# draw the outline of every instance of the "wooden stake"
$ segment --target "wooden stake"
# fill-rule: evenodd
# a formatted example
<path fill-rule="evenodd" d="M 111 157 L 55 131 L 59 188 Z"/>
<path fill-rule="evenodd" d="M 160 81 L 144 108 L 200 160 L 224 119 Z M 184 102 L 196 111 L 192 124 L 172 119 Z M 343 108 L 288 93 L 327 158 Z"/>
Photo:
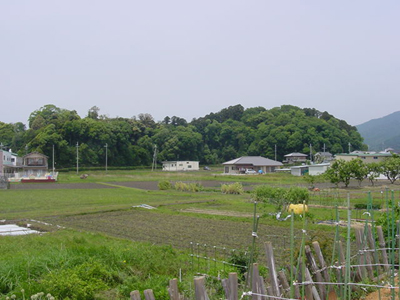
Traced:
<path fill-rule="evenodd" d="M 315 260 L 310 248 L 307 244 L 305 247 L 305 253 L 311 269 L 311 271 L 315 276 L 317 282 L 322 282 L 324 281 L 322 276 L 321 272 L 320 272 Z M 325 299 L 327 294 L 325 286 L 321 284 L 317 284 L 318 289 L 320 297 L 323 299 Z"/>
<path fill-rule="evenodd" d="M 133 300 L 141 300 L 140 293 L 138 290 L 134 290 L 136 291 L 132 291 L 130 294 L 130 299 Z"/>
<path fill-rule="evenodd" d="M 195 299 L 198 300 L 209 300 L 209 298 L 207 294 L 206 295 L 205 281 L 205 277 L 203 276 L 199 277 L 197 277 L 194 279 L 195 291 Z"/>
<path fill-rule="evenodd" d="M 154 293 L 153 295 L 153 291 L 152 289 L 148 289 L 144 291 L 144 295 L 146 300 L 155 300 Z"/>
<path fill-rule="evenodd" d="M 390 268 L 388 260 L 388 256 L 386 250 L 385 251 L 386 245 L 383 233 L 383 231 L 381 226 L 376 226 L 377 234 L 378 234 L 379 246 L 379 247 L 384 250 L 381 250 L 382 256 L 382 261 L 384 265 L 384 270 L 387 272 L 391 271 L 390 270 Z"/>
<path fill-rule="evenodd" d="M 179 292 L 177 282 L 179 281 L 175 278 L 169 281 L 169 286 L 168 290 L 169 294 L 171 300 L 179 300 Z"/>
<path fill-rule="evenodd" d="M 266 242 L 265 245 L 266 254 L 267 264 L 269 270 L 269 274 L 271 285 L 272 290 L 273 292 L 272 296 L 278 296 L 280 295 L 278 279 L 275 264 L 274 256 L 273 252 L 272 243 L 270 242 Z"/>

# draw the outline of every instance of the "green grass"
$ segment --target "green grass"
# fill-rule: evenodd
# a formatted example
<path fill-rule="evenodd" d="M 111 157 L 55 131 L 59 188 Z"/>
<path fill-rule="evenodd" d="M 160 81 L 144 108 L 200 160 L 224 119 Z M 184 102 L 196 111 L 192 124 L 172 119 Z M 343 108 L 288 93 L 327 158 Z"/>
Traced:
<path fill-rule="evenodd" d="M 0 248 L 0 295 L 19 293 L 23 287 L 30 295 L 37 292 L 64 293 L 62 286 L 68 286 L 70 290 L 79 289 L 69 298 L 90 299 L 117 299 L 126 297 L 131 290 L 153 288 L 156 292 L 156 299 L 167 299 L 166 288 L 169 279 L 177 276 L 177 269 L 182 268 L 187 276 L 187 283 L 192 282 L 192 273 L 188 270 L 187 258 L 182 257 L 182 252 L 169 246 L 162 247 L 112 238 L 104 235 L 88 232 L 93 231 L 102 231 L 110 235 L 145 241 L 147 236 L 140 231 L 133 233 L 135 227 L 163 223 L 158 233 L 151 236 L 153 243 L 164 244 L 169 243 L 166 231 L 174 232 L 169 216 L 177 225 L 185 221 L 188 227 L 198 224 L 218 232 L 224 228 L 227 236 L 233 231 L 229 228 L 240 228 L 244 232 L 251 232 L 253 207 L 250 192 L 239 195 L 223 195 L 218 188 L 207 188 L 201 192 L 181 192 L 173 190 L 159 191 L 148 191 L 118 186 L 119 181 L 197 181 L 241 182 L 246 189 L 254 183 L 284 186 L 305 184 L 302 178 L 284 174 L 271 174 L 251 176 L 228 176 L 216 175 L 216 170 L 192 172 L 111 171 L 106 174 L 100 171 L 88 172 L 89 178 L 83 181 L 75 173 L 60 173 L 59 183 L 109 183 L 117 188 L 82 189 L 0 190 L 0 218 L 10 220 L 38 219 L 77 228 L 83 232 L 68 230 L 47 233 L 42 236 L 1 237 Z M 315 221 L 335 219 L 334 205 L 345 206 L 347 193 L 350 192 L 351 206 L 360 203 L 367 203 L 367 192 L 371 190 L 375 205 L 384 202 L 382 187 L 366 187 L 362 188 L 322 190 L 311 195 L 309 211 L 312 216 L 306 230 L 325 233 L 329 236 L 333 231 L 333 227 L 317 225 Z M 260 228 L 264 234 L 288 232 L 290 221 L 281 222 L 268 214 L 277 212 L 276 206 L 269 204 L 259 204 L 258 213 L 263 216 L 260 220 Z M 146 211 L 139 213 L 143 224 L 135 224 L 135 215 L 128 209 L 137 204 L 148 204 L 158 207 L 157 212 Z M 302 220 L 296 217 L 295 226 L 296 230 L 302 229 Z M 365 210 L 353 211 L 352 217 L 362 217 Z M 347 211 L 340 208 L 340 218 L 345 221 Z M 120 224 L 128 224 L 125 232 L 119 231 Z M 202 237 L 200 232 L 194 235 L 201 244 Z M 222 215 L 210 215 L 208 211 L 222 212 Z M 206 237 L 212 242 L 215 238 L 210 232 Z M 99 217 L 104 224 L 102 228 L 98 227 Z M 186 209 L 198 209 L 200 213 L 191 212 Z M 376 219 L 383 213 L 378 211 L 374 214 Z M 247 243 L 235 241 L 245 248 Z M 184 283 L 181 289 L 189 289 Z M 397 190 L 394 199 L 399 199 Z"/>
<path fill-rule="evenodd" d="M 142 170 L 110 171 L 94 171 L 80 172 L 78 176 L 75 172 L 63 172 L 59 173 L 58 182 L 63 183 L 90 182 L 106 182 L 129 181 L 159 181 L 163 180 L 178 181 L 220 181 L 243 182 L 266 183 L 266 182 L 279 185 L 282 184 L 294 184 L 298 183 L 304 184 L 304 180 L 302 178 L 282 173 L 273 173 L 261 175 L 242 175 L 238 176 L 232 175 L 223 175 L 223 168 L 214 168 L 210 171 L 206 171 L 202 170 L 198 171 L 182 172 L 171 172 Z M 80 179 L 80 174 L 87 174 L 90 176 L 86 179 Z"/>
<path fill-rule="evenodd" d="M 29 296 L 39 292 L 50 293 L 58 299 L 95 299 L 128 299 L 130 291 L 137 289 L 141 291 L 148 288 L 153 288 L 157 299 L 169 299 L 166 287 L 170 279 L 178 276 L 180 268 L 185 276 L 191 279 L 192 275 L 187 264 L 188 254 L 174 249 L 169 246 L 156 246 L 145 243 L 136 243 L 91 233 L 82 233 L 66 230 L 41 235 L 35 235 L 11 237 L 2 237 L 0 246 L 0 299 L 5 299 L 2 295 L 9 295 L 14 294 L 22 298 L 21 288 L 25 290 L 25 295 Z M 182 290 L 187 288 L 184 284 L 180 284 Z"/>
<path fill-rule="evenodd" d="M 120 187 L 122 188 L 102 189 L 72 189 L 50 190 L 4 190 L 0 191 L 0 214 L 2 218 L 9 219 L 37 218 L 47 216 L 77 214 L 89 213 L 112 210 L 127 209 L 134 205 L 144 204 L 153 205 L 163 205 L 183 202 L 202 201 L 217 199 L 230 199 L 230 196 L 211 192 L 193 193 L 170 191 L 146 191 L 137 189 Z"/>

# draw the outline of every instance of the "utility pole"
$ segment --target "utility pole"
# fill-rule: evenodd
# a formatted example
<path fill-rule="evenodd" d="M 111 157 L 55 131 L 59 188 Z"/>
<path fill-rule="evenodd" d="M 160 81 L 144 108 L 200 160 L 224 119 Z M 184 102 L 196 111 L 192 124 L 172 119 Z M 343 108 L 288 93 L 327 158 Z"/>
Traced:
<path fill-rule="evenodd" d="M 1 141 L 0 146 L 0 150 L 3 150 L 4 145 L 3 144 Z"/>
<path fill-rule="evenodd" d="M 157 165 L 157 145 L 154 145 L 154 149 L 153 160 L 152 167 L 152 171 L 156 169 Z"/>
<path fill-rule="evenodd" d="M 26 145 L 25 148 L 25 155 L 29 154 L 28 153 L 28 145 Z"/>
<path fill-rule="evenodd" d="M 351 144 L 349 141 L 348 146 L 349 149 L 348 150 L 349 155 L 351 152 Z"/>
<path fill-rule="evenodd" d="M 310 142 L 310 162 L 312 162 L 312 145 Z"/>
<path fill-rule="evenodd" d="M 325 143 L 324 142 L 323 149 L 324 154 L 326 151 Z"/>
<path fill-rule="evenodd" d="M 107 143 L 105 144 L 106 152 L 105 166 L 106 174 L 108 170 L 108 145 Z"/>
<path fill-rule="evenodd" d="M 76 159 L 77 171 L 77 175 L 79 172 L 79 144 L 77 141 L 76 148 Z"/>
<path fill-rule="evenodd" d="M 275 143 L 275 161 L 277 161 L 277 146 Z"/>
<path fill-rule="evenodd" d="M 52 174 L 54 177 L 55 169 L 55 163 L 54 159 L 55 155 L 55 150 L 54 145 L 53 143 L 52 153 L 53 159 L 52 160 L 53 170 L 53 174 Z"/>

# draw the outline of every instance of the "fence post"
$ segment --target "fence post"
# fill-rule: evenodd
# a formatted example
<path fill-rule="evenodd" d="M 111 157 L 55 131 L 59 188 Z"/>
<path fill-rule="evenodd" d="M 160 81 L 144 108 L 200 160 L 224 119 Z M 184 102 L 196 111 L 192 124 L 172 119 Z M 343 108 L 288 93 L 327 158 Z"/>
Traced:
<path fill-rule="evenodd" d="M 134 290 L 136 291 L 132 291 L 130 294 L 130 299 L 133 300 L 141 300 L 140 293 L 138 290 Z"/>
<path fill-rule="evenodd" d="M 275 264 L 274 256 L 273 252 L 272 243 L 270 242 L 266 242 L 265 245 L 266 254 L 267 264 L 269 271 L 269 273 L 270 281 L 273 293 L 273 296 L 278 296 L 280 295 L 279 286 Z"/>
<path fill-rule="evenodd" d="M 382 250 L 381 249 L 383 263 L 384 265 L 384 270 L 387 272 L 391 271 L 390 270 L 387 253 L 385 247 L 386 249 L 386 245 L 383 233 L 382 227 L 380 226 L 376 226 L 377 234 L 378 234 L 379 246 Z"/>
<path fill-rule="evenodd" d="M 153 291 L 152 289 L 148 289 L 144 291 L 144 295 L 146 300 L 155 300 L 154 293 L 153 295 Z"/>
<path fill-rule="evenodd" d="M 179 294 L 177 282 L 179 281 L 175 278 L 169 281 L 169 286 L 168 290 L 170 297 L 171 300 L 179 300 Z"/>
<path fill-rule="evenodd" d="M 195 291 L 195 299 L 198 300 L 209 300 L 209 298 L 207 294 L 206 295 L 205 281 L 205 277 L 203 276 L 199 277 L 197 277 L 194 279 Z"/>
<path fill-rule="evenodd" d="M 324 281 L 321 274 L 321 271 L 319 270 L 314 257 L 309 246 L 307 244 L 305 247 L 305 253 L 309 263 L 312 272 L 315 276 L 317 282 L 322 282 Z M 327 295 L 325 286 L 321 284 L 317 284 L 318 290 L 321 298 L 324 299 L 325 299 L 326 293 Z"/>

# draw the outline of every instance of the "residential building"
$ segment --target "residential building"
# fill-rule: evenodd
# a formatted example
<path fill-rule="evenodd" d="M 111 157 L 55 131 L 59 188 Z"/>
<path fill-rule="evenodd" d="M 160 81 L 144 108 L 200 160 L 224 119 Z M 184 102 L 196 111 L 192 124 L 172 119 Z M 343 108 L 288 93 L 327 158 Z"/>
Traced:
<path fill-rule="evenodd" d="M 333 160 L 334 159 L 333 155 L 329 152 L 317 152 L 314 156 L 314 162 L 320 163 L 329 162 Z"/>
<path fill-rule="evenodd" d="M 301 163 L 306 162 L 307 158 L 307 155 L 305 154 L 294 152 L 296 153 L 291 153 L 283 156 L 285 157 L 285 158 L 283 162 L 290 164 L 293 163 Z"/>
<path fill-rule="evenodd" d="M 164 161 L 163 164 L 162 170 L 165 171 L 194 171 L 199 170 L 199 161 Z"/>
<path fill-rule="evenodd" d="M 15 173 L 20 169 L 22 164 L 21 160 L 16 153 L 12 153 L 11 149 L 8 151 L 4 150 L 0 150 L 0 176 L 13 177 L 14 177 Z"/>
<path fill-rule="evenodd" d="M 336 154 L 335 156 L 335 160 L 337 160 L 341 159 L 347 161 L 349 161 L 353 159 L 360 158 L 364 163 L 381 162 L 386 158 L 390 157 L 393 155 L 390 153 L 381 153 L 369 152 L 359 151 L 355 151 L 351 153 L 346 153 Z"/>
<path fill-rule="evenodd" d="M 48 171 L 48 156 L 45 155 L 38 152 L 33 152 L 23 156 L 23 167 L 22 165 L 24 176 L 27 177 L 44 177 Z"/>
<path fill-rule="evenodd" d="M 247 169 L 251 169 L 257 171 L 255 172 L 268 173 L 275 172 L 275 170 L 280 168 L 283 164 L 280 162 L 259 156 L 243 156 L 230 161 L 225 162 L 223 163 L 224 167 L 224 174 L 244 174 Z"/>

